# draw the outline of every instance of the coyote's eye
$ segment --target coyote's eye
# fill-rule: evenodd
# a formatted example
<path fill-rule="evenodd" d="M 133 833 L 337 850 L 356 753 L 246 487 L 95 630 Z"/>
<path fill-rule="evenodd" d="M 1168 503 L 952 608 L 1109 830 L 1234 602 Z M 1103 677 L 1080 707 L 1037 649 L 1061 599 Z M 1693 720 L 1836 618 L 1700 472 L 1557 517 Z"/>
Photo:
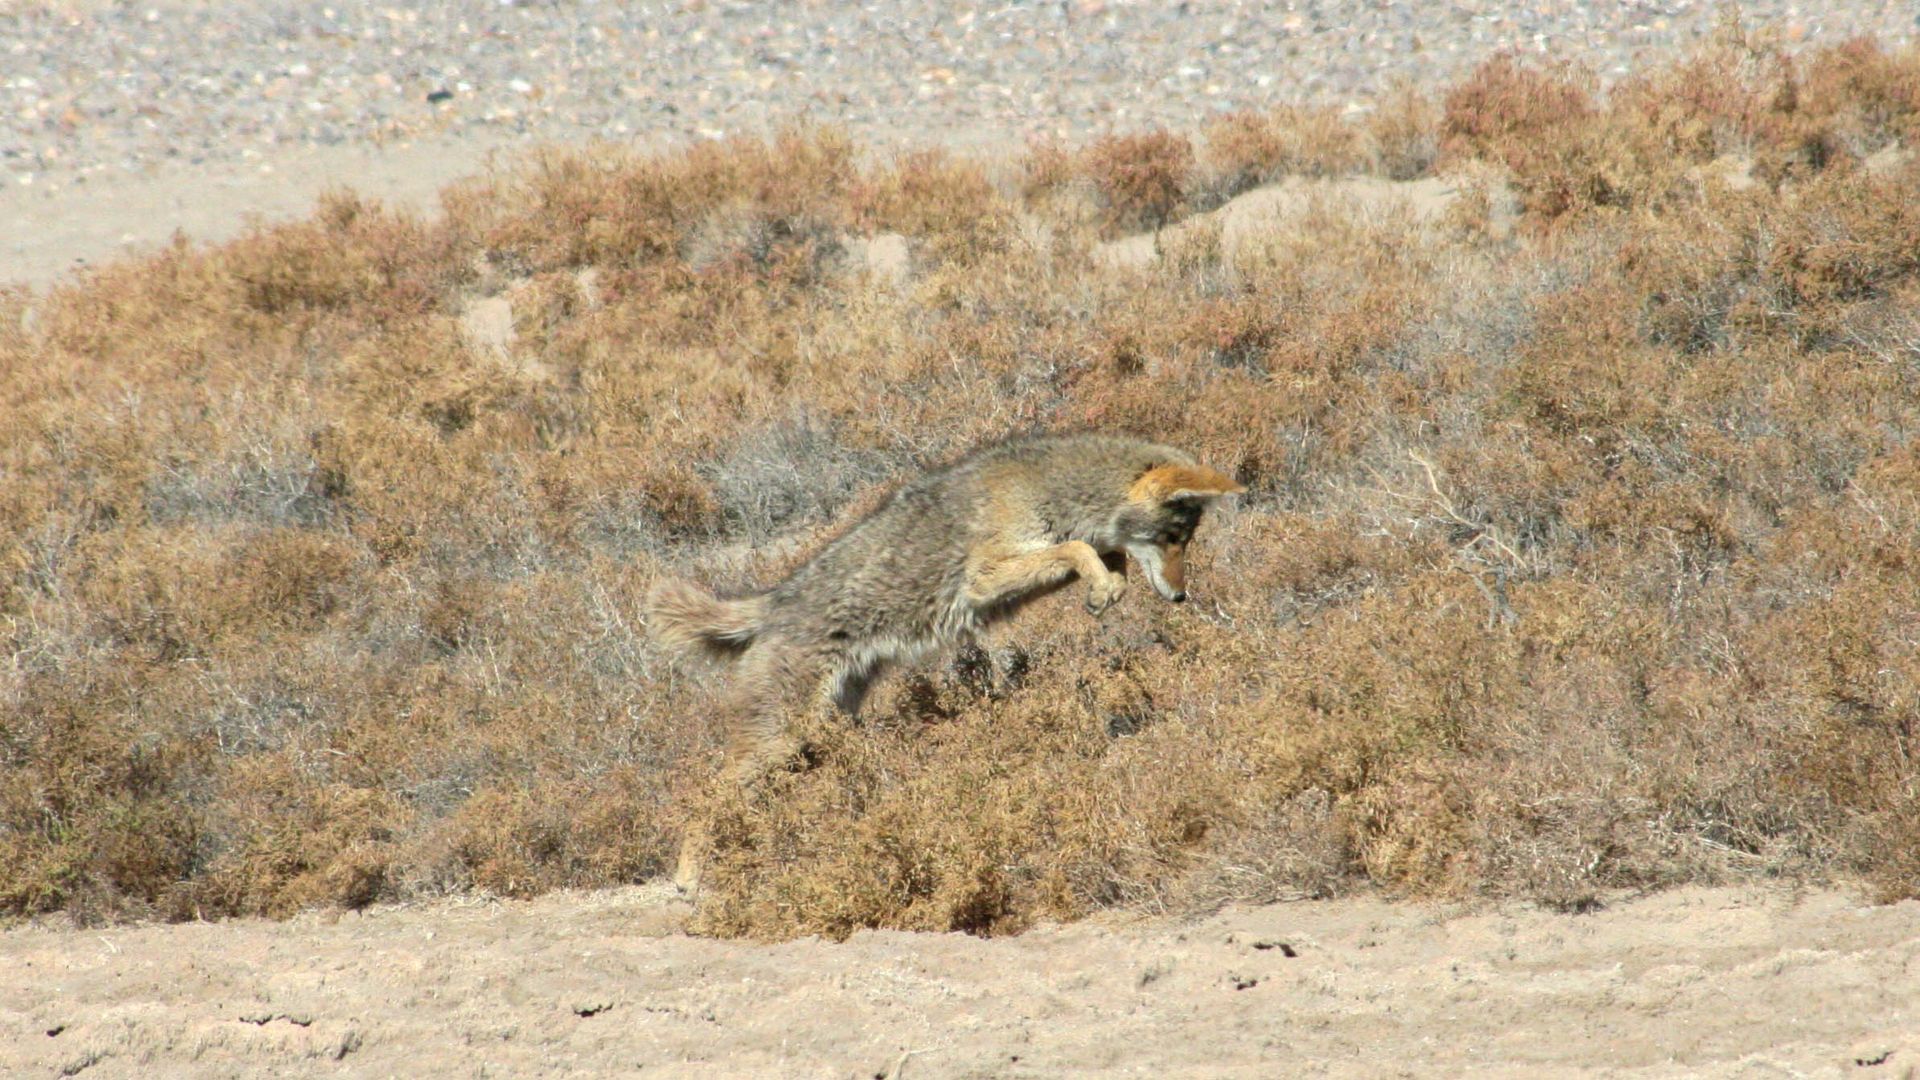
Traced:
<path fill-rule="evenodd" d="M 1162 508 L 1162 520 L 1161 527 L 1164 534 L 1173 539 L 1180 540 L 1190 537 L 1197 526 L 1203 512 L 1202 506 L 1197 503 L 1182 502 L 1169 504 Z"/>
<path fill-rule="evenodd" d="M 1155 540 L 1162 545 L 1183 545 L 1189 542 L 1197 526 L 1197 518 L 1192 520 L 1180 519 L 1161 527 Z"/>

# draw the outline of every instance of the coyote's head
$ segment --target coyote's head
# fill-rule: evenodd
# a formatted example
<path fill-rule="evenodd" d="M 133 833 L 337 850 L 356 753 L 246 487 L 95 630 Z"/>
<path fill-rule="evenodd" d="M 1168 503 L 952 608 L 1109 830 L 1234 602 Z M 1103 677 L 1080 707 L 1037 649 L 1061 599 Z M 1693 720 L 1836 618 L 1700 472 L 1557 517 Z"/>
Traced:
<path fill-rule="evenodd" d="M 1133 483 L 1128 493 L 1128 503 L 1119 520 L 1120 538 L 1128 555 L 1140 565 L 1159 596 L 1176 603 L 1186 600 L 1185 556 L 1187 547 L 1207 505 L 1221 496 L 1240 493 L 1245 489 L 1225 475 L 1204 466 L 1170 464 L 1150 468 Z"/>

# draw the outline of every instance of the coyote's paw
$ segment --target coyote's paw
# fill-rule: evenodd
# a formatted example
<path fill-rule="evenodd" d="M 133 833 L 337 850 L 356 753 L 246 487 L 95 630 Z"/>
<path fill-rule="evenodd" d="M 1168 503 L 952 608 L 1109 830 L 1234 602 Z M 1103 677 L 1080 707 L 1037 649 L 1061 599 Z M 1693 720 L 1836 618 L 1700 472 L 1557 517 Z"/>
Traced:
<path fill-rule="evenodd" d="M 1086 600 L 1087 609 L 1093 614 L 1097 616 L 1102 614 L 1123 596 L 1126 589 L 1126 581 L 1123 575 L 1109 572 L 1102 578 L 1090 584 Z"/>

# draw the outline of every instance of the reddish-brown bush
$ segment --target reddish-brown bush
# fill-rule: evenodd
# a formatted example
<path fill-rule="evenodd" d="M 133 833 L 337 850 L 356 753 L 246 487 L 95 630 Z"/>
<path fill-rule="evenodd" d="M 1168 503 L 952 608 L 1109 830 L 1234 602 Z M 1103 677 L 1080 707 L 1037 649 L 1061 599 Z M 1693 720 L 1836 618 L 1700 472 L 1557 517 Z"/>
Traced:
<path fill-rule="evenodd" d="M 613 148 L 554 153 L 446 192 L 444 216 L 419 220 L 336 194 L 309 220 L 102 268 L 39 295 L 0 298 L 0 911 L 184 918 L 478 890 L 507 895 L 649 877 L 698 815 L 717 845 L 699 919 L 711 932 L 775 937 L 879 925 L 999 932 L 1119 904 L 1153 910 L 1336 892 L 1364 881 L 1397 893 L 1520 895 L 1580 911 L 1611 890 L 1750 875 L 1861 880 L 1879 897 L 1920 896 L 1915 716 L 1920 714 L 1920 378 L 1920 177 L 1910 160 L 1917 56 L 1861 43 L 1794 59 L 1740 37 L 1599 97 L 1579 78 L 1498 59 L 1448 94 L 1437 123 L 1411 97 L 1353 125 L 1310 110 L 1227 121 L 1194 150 L 1165 131 L 1034 151 L 1017 192 L 972 163 L 933 153 L 870 166 L 832 133 L 803 132 L 644 157 Z M 817 722 L 808 756 L 752 792 L 713 786 L 712 676 L 663 658 L 645 636 L 640 598 L 662 572 L 736 585 L 769 581 L 902 476 L 1008 433 L 1091 427 L 1175 441 L 1248 482 L 1249 495 L 1208 522 L 1193 553 L 1196 603 L 1175 609 L 1140 593 L 1096 623 L 1065 598 L 1038 604 L 972 654 L 885 681 L 861 723 Z M 1284 172 L 1418 174 L 1432 136 L 1486 198 L 1437 226 L 1359 210 L 1332 191 L 1270 237 L 1173 228 L 1148 268 L 1096 259 L 1093 228 L 1160 227 L 1206 204 L 1208 169 L 1238 186 Z M 900 231 L 913 265 L 896 279 L 861 271 L 855 235 Z M 1501 176 L 1536 229 L 1494 227 Z M 482 327 L 483 300 L 512 310 Z"/>
<path fill-rule="evenodd" d="M 1186 199 L 1186 186 L 1195 155 L 1187 137 L 1159 129 L 1138 135 L 1111 135 L 1098 140 L 1084 152 L 1085 169 L 1101 199 L 1107 227 L 1111 232 L 1158 228 L 1170 221 Z"/>

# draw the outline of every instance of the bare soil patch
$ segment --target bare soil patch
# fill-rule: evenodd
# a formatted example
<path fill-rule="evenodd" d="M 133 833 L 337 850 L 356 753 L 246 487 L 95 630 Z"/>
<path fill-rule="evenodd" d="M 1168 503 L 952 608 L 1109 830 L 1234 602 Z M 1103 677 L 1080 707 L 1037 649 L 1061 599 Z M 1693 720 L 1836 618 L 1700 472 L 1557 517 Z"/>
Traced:
<path fill-rule="evenodd" d="M 1685 888 L 1576 917 L 1521 907 L 1473 912 L 1365 898 L 1240 909 L 1195 922 L 1102 918 L 1002 939 L 865 931 L 838 945 L 810 939 L 769 946 L 686 937 L 676 930 L 687 909 L 661 886 L 558 893 L 527 902 L 444 902 L 347 915 L 75 931 L 47 924 L 0 934 L 0 1071 L 10 1075 L 558 1075 L 950 1076 L 1388 1074 L 1905 1077 L 1920 1063 L 1920 902 L 1865 908 L 1848 895 Z"/>

